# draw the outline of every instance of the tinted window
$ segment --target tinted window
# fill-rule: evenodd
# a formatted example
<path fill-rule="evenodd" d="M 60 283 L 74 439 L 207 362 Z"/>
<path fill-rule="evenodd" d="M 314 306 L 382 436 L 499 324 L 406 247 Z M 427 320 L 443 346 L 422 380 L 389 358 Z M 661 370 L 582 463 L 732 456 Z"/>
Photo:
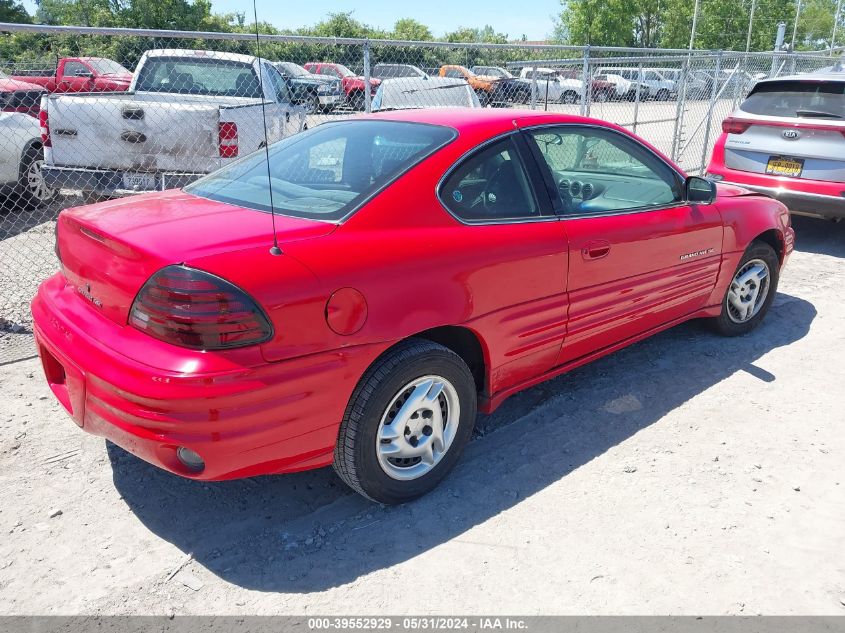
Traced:
<path fill-rule="evenodd" d="M 137 90 L 149 92 L 175 93 L 205 95 L 260 98 L 259 83 L 251 64 L 227 60 L 204 58 L 191 59 L 167 57 L 149 57 L 142 66 L 137 82 Z"/>
<path fill-rule="evenodd" d="M 508 221 L 541 216 L 527 176 L 515 148 L 513 140 L 509 137 L 489 145 L 466 160 L 453 171 L 440 187 L 440 199 L 454 215 L 466 221 Z"/>
<path fill-rule="evenodd" d="M 78 73 L 88 73 L 92 72 L 83 63 L 72 61 L 68 62 L 64 65 L 64 76 L 69 77 L 73 77 L 78 76 Z"/>
<path fill-rule="evenodd" d="M 669 166 L 634 140 L 617 133 L 597 128 L 559 127 L 530 131 L 532 136 L 558 184 L 558 190 L 564 210 L 570 212 L 607 212 L 665 206 L 681 200 L 679 178 Z M 583 192 L 583 185 L 588 183 L 590 187 Z"/>
<path fill-rule="evenodd" d="M 752 114 L 774 116 L 843 119 L 845 115 L 845 82 L 826 81 L 822 82 L 781 81 L 758 84 L 739 109 Z"/>
<path fill-rule="evenodd" d="M 269 147 L 269 164 L 274 210 L 279 214 L 312 219 L 338 220 L 352 212 L 372 194 L 454 137 L 455 133 L 451 128 L 413 123 L 363 120 L 324 124 L 290 137 Z M 265 151 L 258 151 L 190 185 L 184 190 L 195 195 L 260 211 L 270 211 L 270 196 Z"/>

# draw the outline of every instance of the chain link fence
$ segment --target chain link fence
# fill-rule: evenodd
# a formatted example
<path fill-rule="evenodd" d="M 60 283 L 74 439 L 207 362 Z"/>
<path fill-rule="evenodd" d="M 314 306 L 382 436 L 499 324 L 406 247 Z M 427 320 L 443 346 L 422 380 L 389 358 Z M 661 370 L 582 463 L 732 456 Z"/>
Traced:
<path fill-rule="evenodd" d="M 815 71 L 835 63 L 829 56 L 527 45 L 463 44 L 253 35 L 0 24 L 0 213 L 0 364 L 33 355 L 29 302 L 39 284 L 58 268 L 53 238 L 55 219 L 62 208 L 184 185 L 270 143 L 328 121 L 338 121 L 364 111 L 455 106 L 531 109 L 585 115 L 618 123 L 646 139 L 692 174 L 702 173 L 724 120 L 760 78 Z M 332 179 L 333 166 L 316 159 L 311 168 Z"/>

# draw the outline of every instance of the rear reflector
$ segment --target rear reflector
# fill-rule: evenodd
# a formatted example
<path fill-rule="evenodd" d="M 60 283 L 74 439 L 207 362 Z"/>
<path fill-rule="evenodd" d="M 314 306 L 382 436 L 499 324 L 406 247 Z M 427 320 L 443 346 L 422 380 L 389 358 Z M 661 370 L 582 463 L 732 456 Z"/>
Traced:
<path fill-rule="evenodd" d="M 238 129 L 236 123 L 228 122 L 218 122 L 218 134 L 219 156 L 225 158 L 238 157 Z"/>
<path fill-rule="evenodd" d="M 154 274 L 143 286 L 133 302 L 129 318 L 129 324 L 157 339 L 182 347 L 201 350 L 221 350 L 257 344 L 271 339 L 272 328 L 266 314 L 251 297 L 232 284 L 212 274 L 184 266 L 168 266 Z"/>
<path fill-rule="evenodd" d="M 735 119 L 729 117 L 722 121 L 722 129 L 724 133 L 733 134 L 743 134 L 752 124 L 752 122 Z"/>

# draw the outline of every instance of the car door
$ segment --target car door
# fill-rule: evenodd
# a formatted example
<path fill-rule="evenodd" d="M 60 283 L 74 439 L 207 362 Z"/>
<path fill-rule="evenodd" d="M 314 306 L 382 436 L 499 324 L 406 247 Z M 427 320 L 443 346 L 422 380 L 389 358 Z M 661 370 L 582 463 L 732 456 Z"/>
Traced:
<path fill-rule="evenodd" d="M 521 134 L 511 133 L 486 144 L 463 159 L 445 176 L 438 190 L 441 203 L 460 224 L 454 228 L 454 243 L 461 245 L 448 258 L 457 268 L 450 273 L 465 284 L 473 315 L 467 322 L 468 326 L 486 334 L 485 341 L 492 369 L 490 379 L 493 393 L 541 374 L 554 366 L 566 331 L 567 301 L 566 290 L 567 246 L 561 223 L 553 210 L 534 158 Z M 475 266 L 473 254 L 484 254 L 480 265 Z"/>
<path fill-rule="evenodd" d="M 683 176 L 659 156 L 627 134 L 597 126 L 565 125 L 537 127 L 526 131 L 533 148 L 546 170 L 547 185 L 557 193 L 557 204 L 570 247 L 568 267 L 569 310 L 567 334 L 558 362 L 564 363 L 671 322 L 703 308 L 716 283 L 720 265 L 723 231 L 722 217 L 714 205 L 691 205 L 684 201 Z"/>
<path fill-rule="evenodd" d="M 88 66 L 80 61 L 67 61 L 64 65 L 61 80 L 62 89 L 66 92 L 82 92 L 87 91 L 91 88 L 93 72 Z"/>

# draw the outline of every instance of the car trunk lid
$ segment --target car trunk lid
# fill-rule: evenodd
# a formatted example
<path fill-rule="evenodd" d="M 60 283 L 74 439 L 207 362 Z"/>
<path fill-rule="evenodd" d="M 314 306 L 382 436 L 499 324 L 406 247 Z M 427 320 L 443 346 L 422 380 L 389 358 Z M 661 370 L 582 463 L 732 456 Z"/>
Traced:
<path fill-rule="evenodd" d="M 167 265 L 191 262 L 210 255 L 272 245 L 273 236 L 270 214 L 204 199 L 176 190 L 147 196 L 128 198 L 67 210 L 59 216 L 58 245 L 64 275 L 75 288 L 81 299 L 90 303 L 106 317 L 119 324 L 125 324 L 133 301 L 141 287 L 153 273 Z M 276 215 L 276 232 L 281 246 L 291 242 L 326 235 L 334 230 L 334 224 Z"/>

